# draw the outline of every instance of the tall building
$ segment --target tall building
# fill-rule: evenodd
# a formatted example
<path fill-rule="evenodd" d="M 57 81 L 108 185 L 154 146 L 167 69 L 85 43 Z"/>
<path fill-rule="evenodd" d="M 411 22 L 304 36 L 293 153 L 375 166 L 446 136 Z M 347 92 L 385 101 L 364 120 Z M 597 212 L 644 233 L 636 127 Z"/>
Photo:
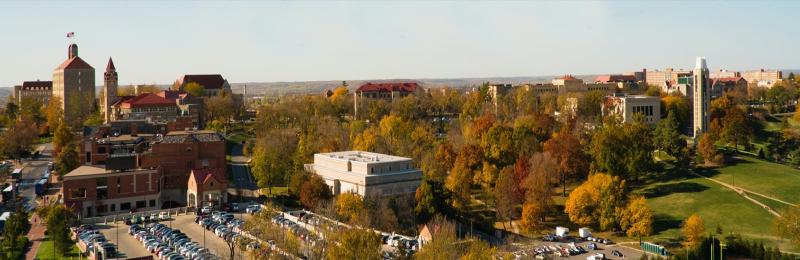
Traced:
<path fill-rule="evenodd" d="M 38 81 L 24 81 L 22 85 L 18 85 L 14 86 L 14 90 L 13 94 L 14 96 L 13 101 L 17 103 L 17 104 L 21 104 L 23 99 L 28 98 L 32 98 L 45 105 L 49 102 L 49 100 L 52 95 L 52 81 Z"/>
<path fill-rule="evenodd" d="M 105 123 L 109 123 L 111 120 L 111 106 L 115 103 L 117 99 L 118 79 L 118 75 L 115 68 L 113 61 L 110 56 L 109 59 L 106 70 L 104 74 L 104 96 L 102 101 L 103 105 L 102 109 L 105 117 Z"/>
<path fill-rule="evenodd" d="M 762 69 L 758 70 L 750 71 L 745 71 L 741 76 L 750 84 L 760 87 L 772 87 L 774 84 L 782 79 L 782 72 L 778 70 L 769 70 Z"/>
<path fill-rule="evenodd" d="M 693 86 L 693 135 L 695 138 L 708 130 L 709 124 L 709 104 L 711 83 L 709 79 L 709 71 L 704 57 L 698 57 L 696 60 L 696 64 L 693 75 L 694 79 Z"/>
<path fill-rule="evenodd" d="M 68 59 L 53 71 L 53 96 L 61 99 L 65 122 L 77 127 L 93 110 L 95 102 L 95 69 L 78 56 L 78 46 L 73 43 L 68 48 Z"/>

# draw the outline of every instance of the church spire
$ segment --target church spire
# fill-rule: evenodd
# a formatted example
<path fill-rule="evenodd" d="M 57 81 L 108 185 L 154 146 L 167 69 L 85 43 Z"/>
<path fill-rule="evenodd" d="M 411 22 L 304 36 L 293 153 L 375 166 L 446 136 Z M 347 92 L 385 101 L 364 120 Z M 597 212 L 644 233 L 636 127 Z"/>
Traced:
<path fill-rule="evenodd" d="M 113 58 L 109 57 L 108 64 L 106 69 L 106 73 L 107 72 L 115 71 L 116 70 L 112 59 Z"/>

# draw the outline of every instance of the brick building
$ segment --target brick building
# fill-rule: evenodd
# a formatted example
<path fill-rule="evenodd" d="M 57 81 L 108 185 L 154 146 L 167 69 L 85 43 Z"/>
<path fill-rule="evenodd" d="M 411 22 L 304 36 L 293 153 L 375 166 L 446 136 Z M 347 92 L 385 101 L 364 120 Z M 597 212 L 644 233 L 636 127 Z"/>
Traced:
<path fill-rule="evenodd" d="M 214 206 L 226 203 L 228 199 L 227 192 L 227 179 L 222 168 L 210 168 L 208 169 L 198 169 L 192 170 L 189 176 L 187 191 L 187 206 L 190 207 Z"/>
<path fill-rule="evenodd" d="M 227 80 L 219 74 L 196 74 L 194 75 L 184 75 L 179 78 L 175 83 L 175 90 L 185 91 L 185 86 L 190 83 L 196 83 L 202 86 L 205 90 L 205 96 L 213 96 L 217 95 L 221 92 L 224 91 L 231 95 L 231 87 Z"/>
<path fill-rule="evenodd" d="M 161 205 L 160 192 L 160 181 L 161 177 L 160 169 L 115 169 L 106 165 L 83 165 L 63 176 L 61 191 L 64 204 L 80 212 L 80 216 L 85 217 L 98 216 L 136 211 L 159 209 Z"/>
<path fill-rule="evenodd" d="M 24 81 L 22 85 L 18 85 L 14 86 L 13 95 L 13 101 L 18 104 L 22 104 L 22 99 L 27 98 L 32 98 L 40 102 L 44 105 L 48 103 L 50 98 L 52 95 L 52 90 L 53 86 L 52 81 L 38 81 Z"/>
<path fill-rule="evenodd" d="M 180 118 L 188 118 L 192 121 L 193 127 L 201 128 L 203 124 L 203 103 L 201 98 L 197 98 L 181 91 L 173 91 L 170 90 L 157 93 L 145 93 L 134 96 L 122 96 L 118 98 L 116 102 L 111 105 L 109 109 L 111 112 L 110 121 L 125 120 L 147 120 L 151 122 L 157 122 L 164 123 L 176 121 Z"/>

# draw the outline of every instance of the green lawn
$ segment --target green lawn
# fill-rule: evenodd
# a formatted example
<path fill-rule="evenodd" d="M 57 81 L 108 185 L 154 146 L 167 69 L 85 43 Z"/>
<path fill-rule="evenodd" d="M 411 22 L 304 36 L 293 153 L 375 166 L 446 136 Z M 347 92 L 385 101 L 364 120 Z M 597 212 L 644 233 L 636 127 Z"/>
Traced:
<path fill-rule="evenodd" d="M 738 157 L 731 165 L 725 167 L 702 171 L 701 174 L 728 183 L 733 183 L 742 188 L 777 198 L 792 203 L 800 203 L 800 170 L 793 168 L 789 166 L 765 161 L 747 156 Z"/>
<path fill-rule="evenodd" d="M 46 238 L 46 240 L 42 241 L 36 253 L 36 259 L 43 260 L 52 260 L 59 259 L 57 260 L 70 259 L 80 259 L 79 253 L 80 254 L 79 250 L 75 244 L 73 244 L 68 254 L 62 255 L 54 255 L 54 250 L 52 241 Z"/>
<path fill-rule="evenodd" d="M 777 237 L 773 236 L 772 229 L 773 216 L 765 210 L 737 194 L 733 191 L 722 187 L 718 184 L 702 178 L 692 176 L 685 173 L 671 171 L 651 180 L 633 192 L 647 196 L 649 205 L 654 212 L 654 234 L 649 240 L 676 244 L 680 242 L 682 222 L 692 214 L 699 214 L 704 221 L 707 232 L 713 232 L 719 225 L 725 234 L 732 233 L 739 234 L 746 238 L 764 242 L 764 245 L 776 246 Z M 780 246 L 784 249 L 794 250 L 794 248 L 788 248 L 788 243 L 781 243 Z"/>

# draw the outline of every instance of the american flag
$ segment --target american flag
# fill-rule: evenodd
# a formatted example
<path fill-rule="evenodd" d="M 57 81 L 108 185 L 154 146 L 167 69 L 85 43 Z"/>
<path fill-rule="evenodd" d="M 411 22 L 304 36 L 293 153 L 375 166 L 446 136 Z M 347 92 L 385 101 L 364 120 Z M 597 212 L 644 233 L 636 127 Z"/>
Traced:
<path fill-rule="evenodd" d="M 66 36 L 68 38 L 73 38 L 75 33 L 73 32 L 68 32 Z"/>

